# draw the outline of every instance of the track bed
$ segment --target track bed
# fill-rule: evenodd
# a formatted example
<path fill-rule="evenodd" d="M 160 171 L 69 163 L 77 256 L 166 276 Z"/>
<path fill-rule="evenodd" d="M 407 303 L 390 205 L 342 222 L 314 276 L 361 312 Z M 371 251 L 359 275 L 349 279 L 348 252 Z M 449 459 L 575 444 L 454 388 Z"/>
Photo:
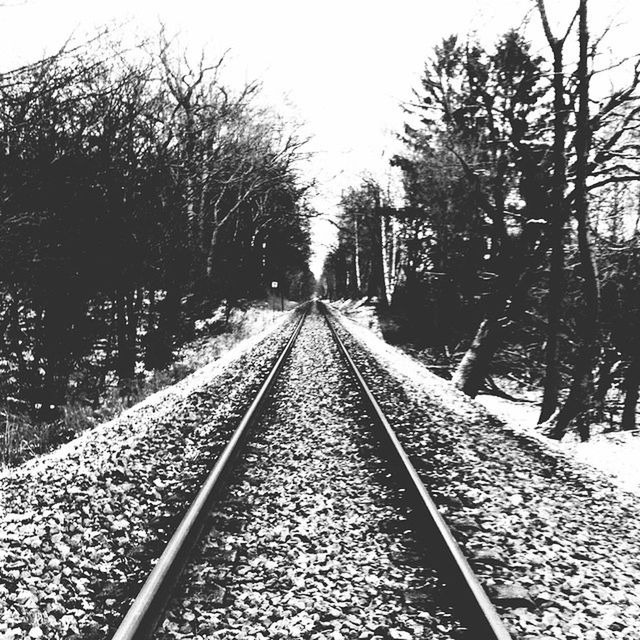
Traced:
<path fill-rule="evenodd" d="M 390 478 L 385 461 L 380 457 L 370 420 L 324 320 L 317 313 L 308 317 L 270 401 L 231 483 L 211 519 L 212 527 L 186 573 L 157 638 L 164 640 L 187 637 L 236 638 L 304 637 L 309 638 L 453 638 L 463 636 L 463 628 L 441 598 L 442 586 L 434 570 L 428 567 L 428 549 L 421 554 L 411 532 L 401 488 Z"/>

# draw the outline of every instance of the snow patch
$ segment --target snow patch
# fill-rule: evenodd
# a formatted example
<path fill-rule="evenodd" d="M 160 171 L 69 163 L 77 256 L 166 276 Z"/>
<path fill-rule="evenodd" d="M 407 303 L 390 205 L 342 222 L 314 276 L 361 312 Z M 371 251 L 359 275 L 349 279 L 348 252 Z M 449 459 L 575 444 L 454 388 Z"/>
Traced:
<path fill-rule="evenodd" d="M 210 363 L 200 368 L 177 383 L 153 393 L 140 402 L 127 409 L 111 420 L 100 424 L 84 432 L 79 436 L 50 452 L 28 461 L 16 468 L 7 467 L 0 472 L 0 479 L 7 477 L 15 478 L 18 472 L 32 473 L 41 471 L 50 465 L 72 454 L 88 442 L 103 435 L 117 423 L 134 419 L 138 421 L 144 416 L 154 415 L 154 421 L 166 414 L 178 402 L 196 390 L 214 381 L 229 365 L 285 324 L 291 313 L 280 314 L 271 325 L 262 331 L 241 341 Z M 139 431 L 135 435 L 136 439 L 142 435 Z"/>
<path fill-rule="evenodd" d="M 402 379 L 421 390 L 436 398 L 448 409 L 464 417 L 478 417 L 480 409 L 465 395 L 437 375 L 431 372 L 422 364 L 396 347 L 390 345 L 372 331 L 338 312 L 341 323 L 361 342 L 377 356 L 379 357 L 386 367 Z"/>
<path fill-rule="evenodd" d="M 561 457 L 592 478 L 604 474 L 615 486 L 640 496 L 640 431 L 596 435 L 587 443 L 570 440 L 557 441 L 544 436 L 536 430 L 539 407 L 536 403 L 516 402 L 483 394 L 474 400 L 457 390 L 447 381 L 428 370 L 426 366 L 398 348 L 387 343 L 366 326 L 369 322 L 362 323 L 357 314 L 352 314 L 353 305 L 343 302 L 330 305 L 344 327 L 374 354 L 388 370 L 405 383 L 406 391 L 411 395 L 425 392 L 442 403 L 445 408 L 463 418 L 480 418 L 489 414 L 499 419 L 507 430 L 535 441 L 548 453 Z M 350 318 L 342 314 L 342 309 L 349 313 Z"/>

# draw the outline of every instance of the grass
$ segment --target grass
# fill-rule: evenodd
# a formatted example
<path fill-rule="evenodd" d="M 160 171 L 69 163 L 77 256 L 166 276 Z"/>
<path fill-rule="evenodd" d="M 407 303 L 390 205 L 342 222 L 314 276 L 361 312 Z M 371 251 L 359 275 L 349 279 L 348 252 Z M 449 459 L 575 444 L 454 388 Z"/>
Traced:
<path fill-rule="evenodd" d="M 234 309 L 230 316 L 228 325 L 221 333 L 219 328 L 204 329 L 205 334 L 178 349 L 175 361 L 164 370 L 143 370 L 138 378 L 124 396 L 116 382 L 106 387 L 102 393 L 97 407 L 90 403 L 77 400 L 68 402 L 63 408 L 63 418 L 53 423 L 34 422 L 26 413 L 0 408 L 1 431 L 0 452 L 0 467 L 14 466 L 52 449 L 96 425 L 114 418 L 128 408 L 156 392 L 178 382 L 198 369 L 216 359 L 241 341 L 266 329 L 282 314 L 267 302 L 260 302 L 243 309 Z M 286 308 L 290 309 L 294 303 L 287 303 Z"/>

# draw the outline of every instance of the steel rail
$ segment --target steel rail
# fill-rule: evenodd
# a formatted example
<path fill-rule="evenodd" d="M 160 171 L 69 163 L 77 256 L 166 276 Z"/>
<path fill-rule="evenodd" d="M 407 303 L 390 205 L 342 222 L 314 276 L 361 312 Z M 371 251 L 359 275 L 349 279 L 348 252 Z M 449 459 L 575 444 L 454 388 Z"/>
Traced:
<path fill-rule="evenodd" d="M 190 553 L 200 537 L 213 501 L 240 450 L 250 426 L 255 422 L 276 379 L 299 334 L 307 314 L 305 309 L 270 372 L 208 476 L 137 596 L 111 640 L 148 640 L 154 632 L 160 618 L 169 600 L 176 582 L 188 561 Z"/>
<path fill-rule="evenodd" d="M 401 444 L 393 429 L 330 319 L 325 303 L 317 302 L 343 358 L 354 377 L 364 400 L 370 410 L 370 414 L 377 424 L 390 447 L 385 453 L 392 459 L 401 481 L 412 494 L 415 502 L 416 510 L 415 514 L 425 525 L 424 531 L 430 534 L 430 543 L 439 547 L 442 555 L 438 563 L 451 578 L 451 585 L 456 591 L 455 596 L 465 605 L 460 614 L 472 625 L 473 638 L 479 640 L 513 640 L 497 612 L 471 568 L 461 549 Z"/>

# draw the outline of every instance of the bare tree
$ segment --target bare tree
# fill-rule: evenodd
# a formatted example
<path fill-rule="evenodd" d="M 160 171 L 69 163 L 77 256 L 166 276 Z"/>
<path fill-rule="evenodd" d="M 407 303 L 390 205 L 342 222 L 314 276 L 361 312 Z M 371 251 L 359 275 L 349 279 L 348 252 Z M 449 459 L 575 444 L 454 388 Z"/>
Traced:
<path fill-rule="evenodd" d="M 566 145 L 569 123 L 570 103 L 565 78 L 564 48 L 577 16 L 576 12 L 562 37 L 558 38 L 553 35 L 548 18 L 544 0 L 536 0 L 545 35 L 552 53 L 553 74 L 552 78 L 553 100 L 552 185 L 548 212 L 549 226 L 550 262 L 549 285 L 547 300 L 547 325 L 545 355 L 545 372 L 542 402 L 539 423 L 547 420 L 557 409 L 560 388 L 559 357 L 558 349 L 564 299 L 564 255 L 565 233 L 564 228 L 568 217 L 565 196 L 567 189 L 567 170 Z"/>

